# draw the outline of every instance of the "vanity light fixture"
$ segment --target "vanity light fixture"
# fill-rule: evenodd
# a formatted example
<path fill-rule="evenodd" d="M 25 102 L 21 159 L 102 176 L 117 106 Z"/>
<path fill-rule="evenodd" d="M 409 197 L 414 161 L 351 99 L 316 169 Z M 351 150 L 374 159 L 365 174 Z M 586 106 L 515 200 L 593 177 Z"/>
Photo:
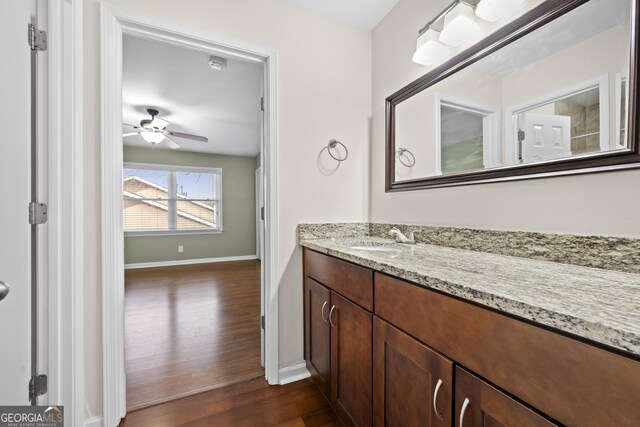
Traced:
<path fill-rule="evenodd" d="M 418 37 L 417 42 L 416 50 L 413 56 L 413 61 L 419 64 L 431 66 L 440 63 L 448 57 L 449 57 L 452 51 L 448 46 L 446 46 L 439 41 L 440 32 L 430 27 Z"/>
<path fill-rule="evenodd" d="M 462 0 L 458 0 L 449 12 L 444 15 L 444 27 L 440 36 L 440 41 L 445 44 L 455 47 L 465 47 L 472 44 L 480 39 L 482 35 L 482 30 L 475 14 L 475 5 Z"/>
<path fill-rule="evenodd" d="M 476 15 L 485 20 L 491 22 L 495 22 L 513 16 L 522 10 L 524 5 L 524 0 L 481 0 L 476 8 Z"/>
<path fill-rule="evenodd" d="M 479 0 L 454 0 L 419 31 L 416 50 L 413 56 L 413 61 L 423 65 L 437 65 L 453 54 L 456 48 L 463 48 L 480 39 L 483 33 L 483 28 L 474 11 Z M 512 0 L 517 2 L 521 0 Z"/>

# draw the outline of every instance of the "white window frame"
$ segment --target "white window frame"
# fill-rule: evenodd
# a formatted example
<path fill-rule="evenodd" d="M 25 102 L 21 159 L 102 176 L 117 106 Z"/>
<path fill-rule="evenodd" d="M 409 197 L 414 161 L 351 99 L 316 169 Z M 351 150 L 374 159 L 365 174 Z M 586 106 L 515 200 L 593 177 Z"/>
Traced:
<path fill-rule="evenodd" d="M 217 223 L 218 227 L 214 228 L 184 229 L 171 229 L 163 230 L 159 229 L 141 230 L 125 230 L 123 221 L 123 229 L 125 237 L 148 236 L 185 235 L 196 234 L 220 234 L 224 231 L 223 226 L 223 208 L 222 182 L 223 174 L 221 168 L 184 166 L 148 163 L 124 162 L 123 169 L 149 170 L 176 173 L 180 172 L 193 173 L 217 174 L 215 193 L 218 197 L 216 200 L 217 212 Z M 169 223 L 176 221 L 171 221 L 171 212 L 169 212 Z M 169 188 L 169 199 L 171 199 L 171 188 Z M 124 199 L 124 188 L 123 190 L 123 201 Z M 123 219 L 124 217 L 124 208 L 123 210 Z"/>

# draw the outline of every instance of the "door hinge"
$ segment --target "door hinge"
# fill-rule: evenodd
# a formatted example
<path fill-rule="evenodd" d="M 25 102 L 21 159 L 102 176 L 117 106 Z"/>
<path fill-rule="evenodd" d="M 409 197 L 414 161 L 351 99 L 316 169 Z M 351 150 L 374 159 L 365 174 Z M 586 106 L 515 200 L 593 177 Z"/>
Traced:
<path fill-rule="evenodd" d="M 261 328 L 264 329 L 265 329 L 265 316 L 263 316 L 265 315 L 261 316 Z"/>
<path fill-rule="evenodd" d="M 28 24 L 28 40 L 31 51 L 47 51 L 47 34 L 45 30 L 40 30 L 33 24 Z"/>
<path fill-rule="evenodd" d="M 260 104 L 261 111 L 264 111 L 265 109 L 264 101 L 264 97 L 261 97 Z"/>
<path fill-rule="evenodd" d="M 525 131 L 521 130 L 518 130 L 518 160 L 521 161 L 523 160 L 523 140 L 524 142 L 526 136 Z"/>
<path fill-rule="evenodd" d="M 265 220 L 265 210 L 264 206 L 260 208 L 260 214 L 261 220 Z"/>
<path fill-rule="evenodd" d="M 33 202 L 29 202 L 29 224 L 34 225 L 45 224 L 47 221 L 47 205 L 43 203 Z"/>
<path fill-rule="evenodd" d="M 37 397 L 43 395 L 47 393 L 47 376 L 42 374 L 42 375 L 33 376 L 29 382 L 29 400 L 32 401 Z"/>

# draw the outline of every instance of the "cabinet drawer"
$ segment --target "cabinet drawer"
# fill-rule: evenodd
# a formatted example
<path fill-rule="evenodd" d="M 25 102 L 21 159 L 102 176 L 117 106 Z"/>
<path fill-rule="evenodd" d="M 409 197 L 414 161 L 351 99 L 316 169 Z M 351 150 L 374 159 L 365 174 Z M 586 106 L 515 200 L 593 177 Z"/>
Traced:
<path fill-rule="evenodd" d="M 587 344 L 530 324 L 376 272 L 375 279 L 375 314 L 400 328 L 442 353 L 553 418 L 568 426 L 629 426 L 637 426 L 640 419 L 640 407 L 636 398 L 640 395 L 640 362 Z"/>
<path fill-rule="evenodd" d="M 373 311 L 373 300 L 372 271 L 368 269 L 315 252 L 309 250 L 305 248 L 304 253 L 304 270 L 306 275 L 351 300 L 369 311 Z"/>

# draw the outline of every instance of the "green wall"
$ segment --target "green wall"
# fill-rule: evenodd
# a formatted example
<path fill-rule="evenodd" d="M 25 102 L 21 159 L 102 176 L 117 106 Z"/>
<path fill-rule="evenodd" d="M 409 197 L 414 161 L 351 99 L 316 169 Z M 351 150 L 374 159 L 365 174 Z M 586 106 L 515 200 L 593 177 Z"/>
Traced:
<path fill-rule="evenodd" d="M 222 210 L 223 232 L 219 234 L 206 234 L 159 236 L 125 237 L 125 264 L 209 258 L 256 255 L 255 196 L 255 179 L 256 157 L 229 156 L 155 149 L 124 147 L 124 161 L 129 162 L 187 166 L 214 167 L 222 169 Z M 183 254 L 177 251 L 179 245 L 185 246 Z"/>

